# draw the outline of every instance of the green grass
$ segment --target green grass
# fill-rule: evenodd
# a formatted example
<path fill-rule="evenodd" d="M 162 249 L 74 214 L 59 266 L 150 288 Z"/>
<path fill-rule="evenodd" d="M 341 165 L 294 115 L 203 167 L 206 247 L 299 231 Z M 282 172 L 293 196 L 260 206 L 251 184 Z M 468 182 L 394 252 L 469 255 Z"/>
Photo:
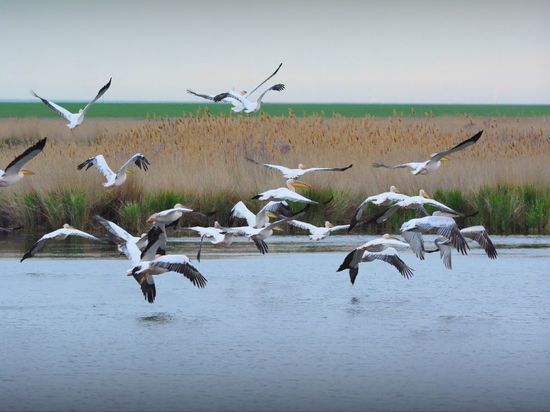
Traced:
<path fill-rule="evenodd" d="M 9 201 L 0 196 L 0 227 L 12 227 L 22 224 L 27 232 L 38 233 L 60 227 L 65 222 L 83 229 L 93 230 L 95 226 L 91 216 L 98 214 L 115 221 L 133 233 L 141 233 L 147 229 L 146 218 L 153 213 L 170 207 L 179 202 L 196 210 L 214 214 L 208 218 L 197 215 L 187 215 L 181 225 L 187 226 L 212 224 L 217 219 L 223 224 L 227 223 L 230 209 L 239 200 L 227 194 L 215 194 L 212 198 L 196 197 L 189 193 L 161 192 L 157 194 L 140 194 L 137 199 L 120 192 L 119 195 L 108 193 L 98 198 L 89 198 L 80 190 L 51 192 L 43 195 L 33 192 Z M 436 190 L 433 197 L 460 212 L 474 216 L 459 220 L 459 226 L 484 225 L 491 234 L 550 234 L 550 188 L 529 186 L 512 186 L 485 187 L 476 192 L 463 193 L 458 190 Z M 345 192 L 330 190 L 318 190 L 310 189 L 304 194 L 325 204 L 312 206 L 304 217 L 299 219 L 321 226 L 326 219 L 336 224 L 348 223 L 361 199 L 352 199 Z M 354 232 L 375 234 L 398 232 L 403 222 L 415 216 L 414 211 L 397 212 L 384 225 L 358 225 Z M 382 209 L 370 205 L 363 215 L 364 220 L 379 213 Z M 252 211 L 258 210 L 263 202 L 245 201 Z M 292 205 L 295 211 L 302 209 L 302 205 Z M 299 232 L 292 228 L 291 233 Z"/>
<path fill-rule="evenodd" d="M 468 105 L 446 104 L 334 104 L 263 104 L 262 113 L 275 116 L 287 116 L 291 114 L 298 116 L 321 114 L 325 116 L 339 115 L 346 117 L 360 117 L 364 116 L 381 117 L 399 116 L 406 117 L 446 116 L 469 114 L 473 116 L 504 117 L 525 117 L 550 116 L 550 105 Z M 209 113 L 215 115 L 227 115 L 231 113 L 230 106 L 223 104 L 167 103 L 97 103 L 89 110 L 88 117 L 105 118 L 138 118 L 177 117 Z M 27 117 L 50 118 L 58 116 L 40 102 L 1 102 L 0 107 L 0 118 L 20 118 Z M 74 112 L 83 107 L 85 103 L 60 103 L 68 109 Z"/>

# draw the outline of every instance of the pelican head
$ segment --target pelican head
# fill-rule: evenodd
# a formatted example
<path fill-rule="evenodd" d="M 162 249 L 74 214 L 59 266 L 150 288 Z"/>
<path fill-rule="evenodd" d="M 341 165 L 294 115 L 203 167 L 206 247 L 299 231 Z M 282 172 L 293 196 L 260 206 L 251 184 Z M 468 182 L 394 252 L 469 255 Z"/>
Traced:
<path fill-rule="evenodd" d="M 79 109 L 78 113 L 81 114 L 83 113 L 83 109 L 81 109 L 83 108 Z"/>
<path fill-rule="evenodd" d="M 219 222 L 216 220 L 214 223 L 214 228 L 220 229 L 222 228 Z"/>
<path fill-rule="evenodd" d="M 70 225 L 66 223 L 62 225 L 62 228 L 68 230 L 73 229 L 75 228 Z"/>
<path fill-rule="evenodd" d="M 324 224 L 325 228 L 331 229 L 330 228 L 334 227 L 334 226 L 331 222 L 327 221 L 326 220 Z"/>
<path fill-rule="evenodd" d="M 174 208 L 184 208 L 184 206 L 180 203 L 176 203 L 174 206 Z"/>
<path fill-rule="evenodd" d="M 20 174 L 24 176 L 30 176 L 35 174 L 35 173 L 29 170 L 23 169 L 21 171 L 20 169 Z"/>
<path fill-rule="evenodd" d="M 431 198 L 426 191 L 423 190 L 425 189 L 420 189 L 419 194 L 419 196 L 424 198 L 427 199 L 431 199 Z"/>
<path fill-rule="evenodd" d="M 305 169 L 305 165 L 301 163 L 298 165 L 298 168 L 302 170 Z"/>
<path fill-rule="evenodd" d="M 310 188 L 310 186 L 305 183 L 302 182 L 294 179 L 288 179 L 287 182 L 287 187 L 292 188 Z"/>
<path fill-rule="evenodd" d="M 395 186 L 393 184 L 390 188 L 390 192 L 397 193 L 401 193 L 399 189 Z"/>
<path fill-rule="evenodd" d="M 446 157 L 443 157 L 439 160 L 442 161 L 446 161 L 450 160 L 450 159 Z"/>
<path fill-rule="evenodd" d="M 155 214 L 151 215 L 147 220 L 147 223 L 151 224 L 154 223 L 157 216 L 156 212 Z"/>
<path fill-rule="evenodd" d="M 383 235 L 382 238 L 386 240 L 395 240 L 400 241 L 399 239 L 387 233 Z"/>

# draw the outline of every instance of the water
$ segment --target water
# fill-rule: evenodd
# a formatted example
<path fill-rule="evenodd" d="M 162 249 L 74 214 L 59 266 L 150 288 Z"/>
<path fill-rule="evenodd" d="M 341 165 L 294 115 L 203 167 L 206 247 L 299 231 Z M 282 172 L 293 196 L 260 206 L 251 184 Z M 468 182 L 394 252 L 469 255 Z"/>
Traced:
<path fill-rule="evenodd" d="M 416 272 L 412 280 L 403 280 L 393 268 L 383 262 L 363 263 L 355 286 L 350 286 L 347 274 L 335 272 L 346 251 L 369 237 L 337 236 L 312 245 L 305 237 L 276 237 L 270 241 L 272 253 L 261 257 L 251 244 L 239 243 L 231 249 L 203 251 L 203 261 L 197 265 L 210 282 L 204 290 L 197 289 L 176 273 L 157 277 L 157 300 L 152 306 L 144 301 L 135 279 L 124 276 L 129 264 L 108 247 L 76 242 L 54 242 L 38 257 L 19 264 L 18 258 L 32 240 L 3 237 L 0 243 L 1 286 L 0 309 L 0 410 L 330 410 L 549 410 L 550 406 L 550 237 L 494 237 L 500 256 L 492 262 L 477 247 L 467 256 L 453 255 L 453 271 L 446 271 L 436 253 L 421 262 L 409 252 L 401 256 Z M 176 239 L 170 250 L 195 255 L 196 239 Z"/>

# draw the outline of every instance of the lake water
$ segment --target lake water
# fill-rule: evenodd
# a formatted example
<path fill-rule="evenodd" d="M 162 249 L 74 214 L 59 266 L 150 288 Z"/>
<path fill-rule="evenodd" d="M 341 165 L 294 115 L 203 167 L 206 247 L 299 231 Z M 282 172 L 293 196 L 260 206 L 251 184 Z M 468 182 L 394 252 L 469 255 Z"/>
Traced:
<path fill-rule="evenodd" d="M 270 240 L 271 254 L 260 256 L 251 243 L 240 242 L 230 249 L 203 251 L 203 261 L 196 265 L 209 280 L 206 289 L 197 289 L 175 272 L 156 277 L 157 299 L 153 305 L 146 303 L 135 280 L 124 275 L 130 264 L 108 247 L 76 242 L 53 242 L 37 257 L 21 263 L 17 261 L 32 239 L 0 238 L 1 295 L 0 300 L 0 410 L 322 410 L 550 410 L 550 237 L 493 237 L 500 256 L 493 262 L 474 246 L 468 256 L 453 255 L 453 271 L 446 270 L 435 252 L 422 262 L 406 251 L 401 257 L 416 270 L 413 278 L 405 281 L 393 267 L 381 262 L 362 264 L 355 286 L 351 286 L 347 274 L 335 272 L 347 251 L 371 237 L 338 236 L 313 244 L 305 237 L 275 237 Z M 176 239 L 169 249 L 195 257 L 196 239 Z"/>

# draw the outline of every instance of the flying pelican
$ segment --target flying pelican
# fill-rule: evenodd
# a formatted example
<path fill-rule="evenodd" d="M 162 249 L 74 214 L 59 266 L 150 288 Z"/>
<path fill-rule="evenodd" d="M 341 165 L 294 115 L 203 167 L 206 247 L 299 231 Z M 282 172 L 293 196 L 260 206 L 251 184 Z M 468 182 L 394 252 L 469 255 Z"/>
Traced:
<path fill-rule="evenodd" d="M 464 237 L 475 241 L 483 248 L 490 259 L 497 259 L 497 252 L 486 230 L 483 226 L 479 225 L 480 226 L 474 226 L 461 229 L 460 232 Z M 452 262 L 451 258 L 452 250 L 452 245 L 450 240 L 444 236 L 440 236 L 434 240 L 436 248 L 435 250 L 426 250 L 427 253 L 432 253 L 439 250 L 441 258 L 444 264 L 447 269 L 452 269 Z"/>
<path fill-rule="evenodd" d="M 112 171 L 105 160 L 104 155 L 98 155 L 86 160 L 77 166 L 77 170 L 81 170 L 85 167 L 87 171 L 90 167 L 95 166 L 98 171 L 106 178 L 106 182 L 102 183 L 104 187 L 120 186 L 127 180 L 127 170 L 132 163 L 133 163 L 139 168 L 147 171 L 150 164 L 148 160 L 140 153 L 136 153 L 125 163 L 123 165 L 116 173 Z"/>
<path fill-rule="evenodd" d="M 359 206 L 355 211 L 350 223 L 348 231 L 354 228 L 357 224 L 359 220 L 362 216 L 364 209 L 371 203 L 378 206 L 386 205 L 390 205 L 403 200 L 409 198 L 409 196 L 400 193 L 396 187 L 392 185 L 389 191 L 381 193 L 377 195 L 367 197 Z"/>
<path fill-rule="evenodd" d="M 293 213 L 286 202 L 276 201 L 278 202 L 272 201 L 268 202 L 256 215 L 250 211 L 242 201 L 240 201 L 231 209 L 230 216 L 229 226 L 231 226 L 233 220 L 236 218 L 246 219 L 248 226 L 255 228 L 261 228 L 269 224 L 269 217 L 277 217 L 277 215 L 282 215 L 289 218 Z"/>
<path fill-rule="evenodd" d="M 219 101 L 222 103 L 227 103 L 232 105 L 231 111 L 236 112 L 236 113 L 241 112 L 244 110 L 244 105 L 237 99 L 233 97 L 229 96 Z M 187 93 L 197 96 L 210 101 L 214 102 L 214 96 L 203 94 L 197 93 L 192 90 L 188 89 L 187 88 Z"/>
<path fill-rule="evenodd" d="M 255 101 L 249 99 L 234 91 L 225 92 L 217 95 L 213 98 L 215 102 L 219 102 L 225 99 L 230 98 L 234 98 L 238 100 L 244 107 L 244 113 L 254 113 L 259 111 L 261 107 L 262 100 L 266 93 L 272 90 L 275 91 L 282 91 L 286 88 L 284 84 L 276 84 L 263 91 Z"/>
<path fill-rule="evenodd" d="M 376 222 L 379 223 L 385 222 L 390 217 L 399 209 L 412 209 L 423 215 L 429 215 L 425 209 L 424 206 L 428 205 L 447 213 L 453 214 L 455 216 L 462 216 L 461 214 L 441 203 L 432 199 L 423 189 L 421 189 L 418 196 L 408 196 L 404 199 L 395 203 L 386 210 L 382 215 L 377 217 Z"/>
<path fill-rule="evenodd" d="M 47 138 L 45 137 L 32 146 L 26 149 L 23 153 L 18 156 L 6 167 L 5 171 L 0 170 L 0 187 L 7 187 L 15 184 L 26 176 L 33 175 L 34 173 L 28 170 L 22 169 L 22 167 L 40 153 L 44 149 Z"/>
<path fill-rule="evenodd" d="M 110 87 L 112 78 L 110 78 L 109 82 L 102 87 L 99 91 L 95 98 L 86 105 L 84 109 L 80 109 L 78 113 L 72 113 L 64 108 L 49 100 L 43 98 L 38 95 L 33 91 L 32 92 L 33 95 L 38 98 L 47 106 L 62 117 L 66 119 L 69 123 L 67 125 L 68 128 L 73 129 L 81 124 L 84 120 L 85 115 L 88 110 L 93 103 L 103 96 L 103 95 Z"/>
<path fill-rule="evenodd" d="M 358 274 L 359 267 L 359 263 L 364 262 L 371 262 L 375 260 L 381 260 L 394 266 L 404 278 L 408 279 L 413 276 L 413 269 L 411 268 L 400 258 L 396 249 L 392 247 L 385 247 L 383 250 L 375 252 L 357 250 L 347 255 L 345 259 L 336 272 L 339 272 L 349 268 L 350 283 L 353 285 Z"/>
<path fill-rule="evenodd" d="M 207 214 L 185 207 L 180 203 L 176 203 L 173 208 L 164 210 L 153 214 L 147 219 L 147 223 L 164 224 L 166 227 L 171 226 L 175 226 L 181 217 L 186 213 L 192 213 L 197 214 L 206 217 L 216 212 L 212 212 Z"/>
<path fill-rule="evenodd" d="M 314 225 L 304 222 L 296 220 L 290 220 L 287 224 L 309 231 L 310 234 L 309 237 L 311 240 L 318 241 L 326 238 L 333 232 L 348 229 L 350 225 L 341 225 L 335 226 L 327 220 L 323 227 L 318 227 Z"/>
<path fill-rule="evenodd" d="M 192 264 L 189 258 L 185 255 L 157 255 L 156 251 L 158 250 L 162 243 L 163 230 L 159 227 L 154 226 L 148 233 L 148 242 L 146 247 L 140 255 L 136 253 L 137 248 L 132 250 L 131 260 L 134 267 L 127 272 L 128 276 L 133 276 L 140 286 L 145 299 L 150 303 L 154 302 L 156 295 L 156 288 L 153 276 L 173 271 L 182 274 L 192 282 L 194 286 L 201 288 L 206 286 L 207 280 Z"/>
<path fill-rule="evenodd" d="M 450 149 L 437 153 L 432 154 L 429 160 L 422 162 L 413 162 L 394 165 L 387 165 L 379 163 L 374 163 L 372 167 L 379 168 L 388 168 L 392 169 L 401 168 L 410 168 L 413 175 L 425 175 L 434 172 L 441 166 L 441 162 L 448 160 L 447 156 L 455 152 L 465 149 L 465 148 L 474 144 L 478 141 L 483 132 L 483 129 L 473 136 L 467 139 Z"/>
<path fill-rule="evenodd" d="M 274 189 L 263 192 L 251 198 L 264 201 L 289 201 L 308 204 L 318 204 L 318 202 L 309 199 L 295 192 L 295 188 L 308 188 L 309 186 L 302 182 L 297 181 L 294 179 L 288 179 L 286 182 L 287 187 Z"/>
<path fill-rule="evenodd" d="M 400 230 L 404 239 L 408 242 L 411 248 L 419 259 L 424 259 L 424 245 L 422 233 L 436 233 L 447 238 L 450 242 L 461 254 L 466 255 L 469 247 L 463 235 L 460 231 L 453 217 L 436 212 L 433 215 L 420 218 L 415 218 L 403 223 Z"/>
<path fill-rule="evenodd" d="M 52 232 L 48 233 L 44 235 L 36 242 L 32 246 L 23 256 L 20 261 L 21 262 L 28 258 L 33 257 L 34 255 L 42 250 L 48 240 L 52 239 L 59 240 L 63 240 L 70 236 L 76 236 L 96 241 L 100 241 L 102 240 L 92 235 L 74 228 L 68 224 L 64 224 L 63 227 Z"/>
<path fill-rule="evenodd" d="M 201 239 L 198 253 L 197 254 L 197 261 L 201 262 L 200 261 L 201 254 L 203 242 L 205 238 L 209 240 L 211 244 L 215 247 L 226 247 L 231 245 L 233 241 L 233 233 L 228 233 L 224 230 L 227 230 L 221 226 L 218 221 L 214 221 L 214 227 L 206 227 L 198 226 L 183 228 L 186 230 L 190 230 L 198 233 Z"/>
<path fill-rule="evenodd" d="M 103 218 L 99 215 L 95 215 L 94 218 L 97 222 L 103 226 L 109 234 L 110 239 L 117 245 L 117 249 L 128 257 L 130 258 L 131 252 L 127 249 L 131 249 L 134 245 L 139 250 L 143 249 L 147 244 L 147 234 L 143 234 L 139 237 L 132 235 L 115 223 Z"/>
<path fill-rule="evenodd" d="M 245 105 L 241 101 L 240 99 L 235 97 L 235 95 L 248 100 L 251 94 L 253 94 L 260 87 L 277 74 L 283 63 L 280 63 L 276 70 L 269 76 L 258 85 L 253 88 L 250 92 L 244 91 L 238 92 L 234 91 L 227 92 L 227 96 L 221 98 L 217 101 L 215 100 L 218 95 L 214 96 L 204 94 L 200 94 L 188 89 L 187 92 L 196 96 L 210 101 L 228 103 L 232 105 L 232 111 L 237 112 L 241 112 L 245 109 Z"/>
<path fill-rule="evenodd" d="M 297 179 L 308 173 L 323 171 L 343 171 L 347 170 L 353 166 L 353 164 L 347 165 L 349 166 L 339 168 L 335 167 L 335 168 L 320 167 L 308 168 L 306 169 L 304 165 L 300 163 L 297 169 L 293 169 L 285 167 L 280 165 L 272 164 L 266 164 L 260 163 L 250 158 L 246 159 L 258 165 L 263 166 L 267 168 L 275 169 L 281 172 L 285 178 L 290 179 Z"/>

